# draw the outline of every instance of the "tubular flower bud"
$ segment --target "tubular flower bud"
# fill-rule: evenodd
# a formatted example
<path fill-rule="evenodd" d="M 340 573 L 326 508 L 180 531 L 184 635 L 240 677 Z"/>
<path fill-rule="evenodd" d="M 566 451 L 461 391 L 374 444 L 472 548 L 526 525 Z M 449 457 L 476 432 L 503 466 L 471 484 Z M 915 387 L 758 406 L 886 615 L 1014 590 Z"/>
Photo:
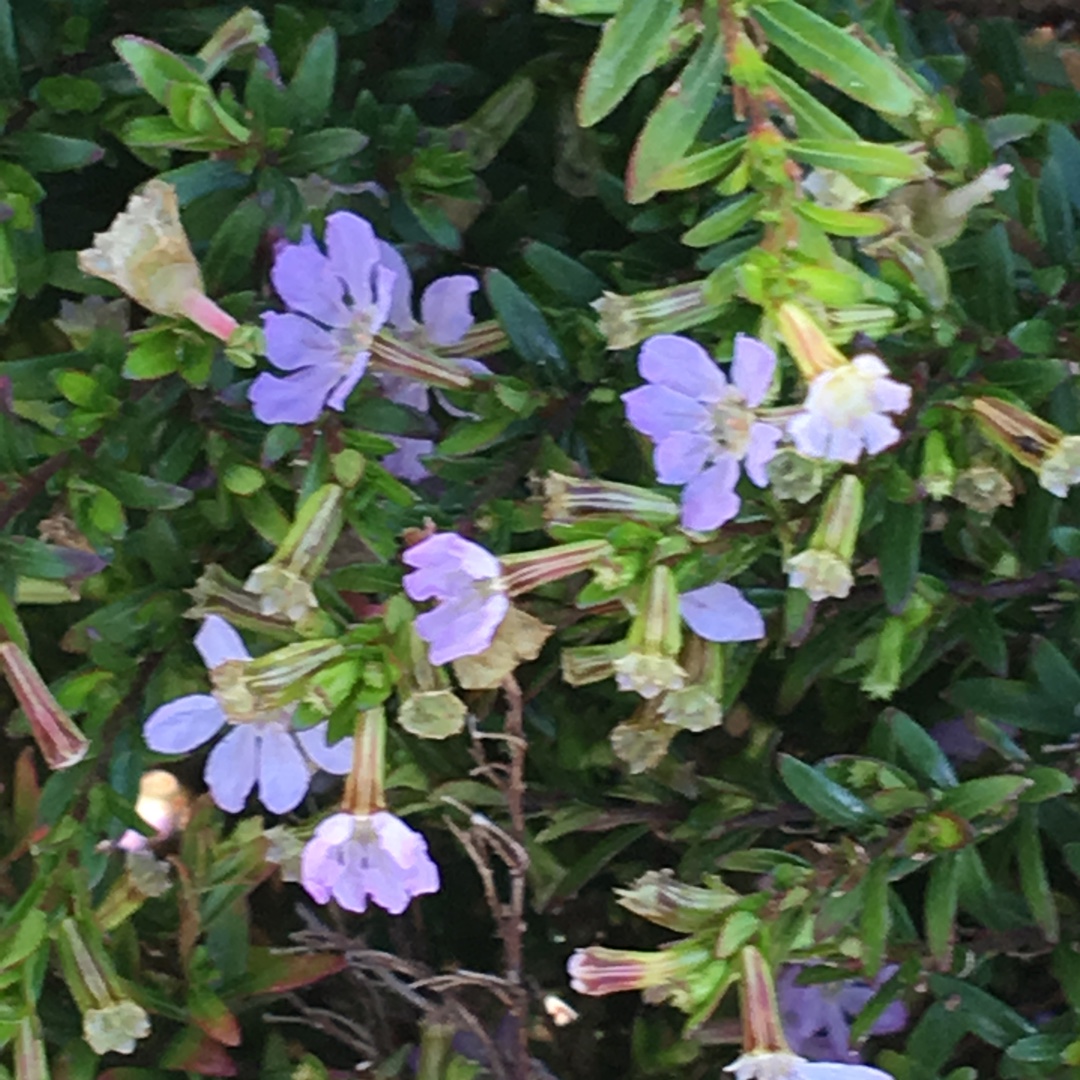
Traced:
<path fill-rule="evenodd" d="M 564 544 L 533 552 L 502 556 L 503 578 L 508 595 L 513 597 L 582 572 L 600 569 L 612 553 L 612 547 L 604 540 L 589 540 Z"/>
<path fill-rule="evenodd" d="M 83 273 L 108 280 L 145 308 L 162 315 L 188 318 L 209 333 L 226 342 L 237 327 L 237 322 L 205 295 L 202 276 L 179 218 L 179 208 L 175 187 L 161 180 L 152 180 L 130 198 L 125 210 L 116 217 L 107 232 L 95 234 L 93 247 L 79 251 L 78 262 Z"/>
<path fill-rule="evenodd" d="M 920 480 L 923 489 L 931 498 L 940 500 L 952 494 L 957 474 L 957 469 L 949 453 L 944 435 L 939 431 L 930 431 L 923 446 L 923 456 Z"/>
<path fill-rule="evenodd" d="M 829 339 L 824 330 L 806 310 L 790 301 L 779 306 L 775 316 L 779 330 L 804 379 L 809 382 L 827 371 L 844 368 L 848 362 L 846 358 Z"/>
<path fill-rule="evenodd" d="M 84 1038 L 96 1054 L 111 1052 L 133 1054 L 138 1040 L 150 1035 L 150 1022 L 145 1010 L 127 995 L 107 956 L 103 944 L 93 935 L 86 935 L 74 919 L 69 917 L 62 921 L 55 941 L 65 981 L 82 1014 Z"/>
<path fill-rule="evenodd" d="M 626 653 L 614 660 L 616 682 L 620 689 L 639 693 L 644 699 L 651 700 L 667 690 L 678 690 L 684 685 L 686 673 L 677 661 L 682 642 L 682 622 L 679 597 L 673 573 L 668 567 L 661 565 L 653 568 L 643 589 L 639 610 L 634 619 L 628 636 Z"/>
<path fill-rule="evenodd" d="M 19 1021 L 15 1035 L 14 1056 L 14 1064 L 15 1080 L 48 1080 L 50 1076 L 43 1038 L 40 1029 L 40 1022 L 35 1014 L 23 1016 Z"/>
<path fill-rule="evenodd" d="M 312 587 L 341 531 L 343 519 L 342 504 L 344 489 L 335 484 L 326 484 L 304 500 L 291 527 L 271 559 L 253 570 L 245 583 L 245 589 L 259 597 L 260 613 L 267 616 L 281 615 L 296 623 L 318 606 Z"/>
<path fill-rule="evenodd" d="M 679 508 L 674 501 L 661 494 L 632 485 L 602 480 L 577 478 L 551 471 L 542 481 L 545 520 L 550 524 L 571 524 L 582 518 L 597 515 L 613 515 L 649 523 L 668 524 L 678 520 Z"/>
<path fill-rule="evenodd" d="M 59 770 L 74 766 L 84 758 L 90 746 L 89 741 L 54 698 L 29 658 L 18 645 L 12 642 L 0 642 L 0 668 L 27 718 L 33 737 L 50 769 Z"/>
<path fill-rule="evenodd" d="M 678 881 L 671 870 L 646 872 L 629 887 L 615 890 L 620 905 L 638 915 L 658 925 L 680 932 L 692 932 L 717 923 L 717 917 L 741 901 L 743 896 L 716 879 L 708 881 L 708 887 L 692 886 Z"/>
<path fill-rule="evenodd" d="M 634 951 L 593 946 L 575 951 L 566 964 L 572 987 L 576 992 L 592 996 L 602 996 L 632 990 L 661 990 L 674 997 L 679 993 L 680 983 L 684 986 L 687 978 L 706 966 L 712 958 L 709 949 L 695 942 L 687 941 L 656 952 Z"/>
<path fill-rule="evenodd" d="M 842 478 L 830 492 L 817 527 L 806 550 L 788 559 L 789 586 L 805 590 L 815 602 L 831 597 L 843 598 L 848 595 L 853 584 L 851 565 L 863 510 L 863 486 L 856 477 L 849 475 Z"/>
<path fill-rule="evenodd" d="M 608 292 L 592 304 L 599 316 L 600 329 L 611 350 L 629 348 L 656 334 L 675 333 L 704 323 L 714 316 L 716 310 L 707 303 L 704 294 L 704 279 L 626 296 Z"/>

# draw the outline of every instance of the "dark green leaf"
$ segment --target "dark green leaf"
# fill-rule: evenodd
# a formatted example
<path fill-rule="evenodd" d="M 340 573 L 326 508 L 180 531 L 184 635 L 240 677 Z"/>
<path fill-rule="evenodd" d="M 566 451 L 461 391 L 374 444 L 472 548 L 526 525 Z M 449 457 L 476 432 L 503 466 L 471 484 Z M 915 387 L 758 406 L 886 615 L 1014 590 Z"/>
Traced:
<path fill-rule="evenodd" d="M 508 337 L 512 346 L 521 358 L 552 379 L 557 380 L 569 375 L 569 366 L 542 312 L 525 292 L 509 277 L 500 270 L 490 269 L 484 275 L 485 290 L 497 317 Z"/>
<path fill-rule="evenodd" d="M 925 729 L 905 713 L 895 709 L 887 709 L 883 717 L 890 728 L 905 761 L 924 779 L 937 787 L 946 788 L 956 787 L 957 780 L 953 767 L 937 742 Z"/>
<path fill-rule="evenodd" d="M 794 796 L 801 802 L 830 823 L 850 828 L 864 826 L 877 821 L 878 817 L 871 808 L 848 789 L 833 781 L 811 766 L 792 756 L 784 754 L 778 758 L 781 777 Z"/>
<path fill-rule="evenodd" d="M 891 502 L 887 505 L 879 536 L 878 555 L 883 589 L 887 605 L 897 614 L 905 607 L 919 569 L 922 535 L 925 521 L 924 504 L 920 502 L 908 504 Z"/>
<path fill-rule="evenodd" d="M 294 127 L 304 130 L 317 127 L 325 121 L 332 101 L 335 83 L 337 60 L 337 39 L 334 29 L 327 27 L 317 33 L 311 40 L 301 57 L 289 86 L 287 94 Z"/>

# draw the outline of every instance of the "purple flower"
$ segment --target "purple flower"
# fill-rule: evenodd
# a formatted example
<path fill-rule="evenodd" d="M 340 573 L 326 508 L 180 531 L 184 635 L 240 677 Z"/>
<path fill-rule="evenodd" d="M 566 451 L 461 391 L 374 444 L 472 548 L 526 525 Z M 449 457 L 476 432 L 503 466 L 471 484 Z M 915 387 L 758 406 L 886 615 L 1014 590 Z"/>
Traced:
<path fill-rule="evenodd" d="M 864 450 L 871 455 L 878 453 L 899 441 L 900 432 L 886 414 L 904 412 L 910 404 L 911 388 L 890 378 L 888 368 L 877 355 L 859 354 L 844 365 L 827 369 L 812 379 L 804 405 L 804 411 L 790 422 L 788 430 L 798 452 L 807 457 L 851 463 L 857 462 Z"/>
<path fill-rule="evenodd" d="M 764 488 L 768 482 L 766 468 L 782 435 L 778 427 L 758 420 L 755 409 L 762 403 L 772 382 L 776 359 L 771 349 L 753 337 L 741 334 L 736 337 L 730 382 L 700 345 L 680 335 L 657 335 L 645 340 L 639 355 L 639 371 L 649 384 L 622 395 L 630 424 L 655 442 L 654 461 L 658 480 L 665 484 L 685 485 L 682 501 L 682 522 L 686 528 L 702 531 L 715 529 L 737 516 L 741 502 L 735 491 L 742 465 L 753 484 Z"/>
<path fill-rule="evenodd" d="M 387 810 L 368 815 L 358 815 L 346 812 L 335 814 L 321 823 L 304 849 L 301 858 L 301 880 L 304 887 L 317 903 L 326 904 L 332 897 L 341 907 L 354 912 L 365 912 L 369 898 L 392 915 L 401 914 L 414 896 L 437 892 L 440 884 L 438 869 L 429 856 L 425 838 Z"/>
<path fill-rule="evenodd" d="M 185 754 L 211 739 L 227 724 L 233 727 L 210 752 L 203 775 L 215 803 L 226 812 L 239 813 L 256 785 L 261 803 L 273 813 L 282 814 L 294 810 L 306 793 L 314 766 L 341 776 L 349 771 L 352 759 L 352 738 L 345 738 L 331 746 L 327 743 L 327 722 L 297 732 L 291 727 L 292 710 L 283 709 L 255 718 L 231 715 L 227 703 L 214 694 L 190 694 L 156 708 L 144 725 L 144 739 L 152 751 L 168 754 Z M 208 616 L 194 639 L 196 647 L 210 671 L 226 663 L 250 661 L 250 656 L 238 633 L 220 616 Z"/>
<path fill-rule="evenodd" d="M 402 557 L 404 562 L 415 569 L 404 577 L 403 586 L 407 595 L 414 601 L 438 600 L 436 608 L 417 617 L 415 627 L 420 638 L 429 644 L 429 659 L 434 666 L 484 652 L 490 645 L 510 606 L 502 580 L 502 568 L 497 558 L 479 545 L 450 532 L 436 534 L 405 550 Z"/>
<path fill-rule="evenodd" d="M 797 981 L 805 965 L 786 965 L 777 981 L 777 997 L 785 1033 L 794 1052 L 815 1061 L 859 1062 L 859 1054 L 851 1048 L 850 1025 L 874 995 L 878 988 L 898 970 L 895 965 L 886 966 L 872 982 L 856 979 L 802 985 Z M 880 1015 L 870 1030 L 870 1034 L 889 1034 L 903 1030 L 908 1021 L 907 1009 L 902 1002 L 894 1001 Z"/>
<path fill-rule="evenodd" d="M 764 621 L 758 609 L 744 597 L 738 589 L 726 583 L 716 583 L 680 595 L 680 609 L 683 619 L 698 636 L 713 642 L 729 642 L 759 640 L 765 636 Z"/>
<path fill-rule="evenodd" d="M 780 1052 L 752 1052 L 742 1056 L 723 1071 L 735 1073 L 735 1080 L 893 1080 L 892 1076 L 878 1069 L 863 1065 L 826 1062 L 810 1062 L 796 1055 Z"/>
<path fill-rule="evenodd" d="M 277 255 L 271 275 L 275 289 L 291 310 L 286 313 L 268 313 L 263 316 L 267 356 L 276 367 L 292 373 L 284 378 L 267 373 L 259 374 L 248 391 L 256 416 L 265 423 L 307 423 L 315 420 L 326 406 L 339 411 L 366 369 L 373 337 L 387 321 L 394 299 L 395 271 L 382 262 L 382 250 L 370 223 L 363 218 L 344 211 L 327 217 L 325 255 L 308 233 L 300 244 L 285 245 Z"/>

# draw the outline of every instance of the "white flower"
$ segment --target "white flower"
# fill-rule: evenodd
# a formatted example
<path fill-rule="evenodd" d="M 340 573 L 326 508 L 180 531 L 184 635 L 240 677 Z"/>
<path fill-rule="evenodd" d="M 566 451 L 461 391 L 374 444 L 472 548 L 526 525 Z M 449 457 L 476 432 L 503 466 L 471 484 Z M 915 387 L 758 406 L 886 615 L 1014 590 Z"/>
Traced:
<path fill-rule="evenodd" d="M 1065 436 L 1052 451 L 1047 454 L 1039 469 L 1039 482 L 1042 487 L 1059 497 L 1063 498 L 1067 496 L 1069 487 L 1080 482 L 1080 436 Z"/>
<path fill-rule="evenodd" d="M 746 1053 L 730 1065 L 725 1067 L 725 1071 L 734 1073 L 736 1080 L 894 1080 L 890 1075 L 870 1066 L 824 1062 L 810 1062 L 793 1054 L 780 1052 L 768 1053 Z"/>
<path fill-rule="evenodd" d="M 910 405 L 911 388 L 888 377 L 888 369 L 881 359 L 871 354 L 860 354 L 844 365 L 827 369 L 812 378 L 802 412 L 789 424 L 789 433 L 799 453 L 807 457 L 855 463 L 864 451 L 874 455 L 899 441 L 900 432 L 885 413 L 899 414 Z"/>

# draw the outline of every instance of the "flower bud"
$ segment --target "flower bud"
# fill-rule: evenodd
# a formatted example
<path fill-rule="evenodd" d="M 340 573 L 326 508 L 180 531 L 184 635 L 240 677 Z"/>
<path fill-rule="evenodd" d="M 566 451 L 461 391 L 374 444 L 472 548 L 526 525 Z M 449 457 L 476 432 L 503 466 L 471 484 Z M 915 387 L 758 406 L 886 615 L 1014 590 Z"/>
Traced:
<path fill-rule="evenodd" d="M 936 500 L 943 499 L 952 493 L 957 474 L 957 469 L 949 453 L 944 435 L 940 431 L 934 430 L 929 433 L 923 445 L 923 456 L 920 483 L 927 495 Z"/>
<path fill-rule="evenodd" d="M 805 590 L 815 602 L 829 597 L 844 598 L 849 594 L 853 583 L 851 565 L 863 510 L 863 486 L 856 476 L 845 475 L 831 490 L 808 548 L 786 561 L 790 587 Z"/>
<path fill-rule="evenodd" d="M 804 379 L 809 382 L 824 372 L 847 365 L 848 361 L 829 339 L 822 327 L 801 307 L 791 302 L 785 302 L 778 308 L 775 317 L 781 334 Z"/>
<path fill-rule="evenodd" d="M 64 979 L 83 1016 L 83 1036 L 95 1053 L 104 1054 L 111 1051 L 126 1054 L 134 1052 L 137 1041 L 150 1035 L 150 1021 L 144 1009 L 128 997 L 109 960 L 103 945 L 96 933 L 85 933 L 73 918 L 67 917 L 61 923 L 55 939 Z"/>
<path fill-rule="evenodd" d="M 259 611 L 266 616 L 282 616 L 296 623 L 318 606 L 312 587 L 340 534 L 343 520 L 342 501 L 344 489 L 335 484 L 326 484 L 304 500 L 293 523 L 271 559 L 253 570 L 244 585 L 245 589 L 259 597 Z"/>
<path fill-rule="evenodd" d="M 627 652 L 614 661 L 616 682 L 620 689 L 636 692 L 648 700 L 656 697 L 666 690 L 678 690 L 684 685 L 686 673 L 678 661 L 682 638 L 682 621 L 678 591 L 673 573 L 667 566 L 660 565 L 653 568 L 642 591 L 640 609 L 634 618 L 626 642 Z"/>
<path fill-rule="evenodd" d="M 468 388 L 476 381 L 478 370 L 451 356 L 445 356 L 424 347 L 419 341 L 408 340 L 385 327 L 371 339 L 370 370 L 393 376 L 400 376 L 432 386 L 453 390 Z"/>
<path fill-rule="evenodd" d="M 15 1034 L 14 1059 L 14 1068 L 15 1080 L 49 1080 L 50 1075 L 45 1048 L 40 1029 L 40 1022 L 35 1014 L 20 1017 Z"/>
<path fill-rule="evenodd" d="M 951 496 L 966 506 L 981 513 L 991 514 L 1000 506 L 1013 506 L 1014 490 L 1012 483 L 1004 473 L 996 467 L 985 465 L 975 465 L 958 473 Z"/>
<path fill-rule="evenodd" d="M 795 501 L 801 504 L 809 502 L 820 493 L 824 484 L 825 472 L 823 460 L 804 457 L 791 447 L 779 449 L 767 465 L 769 488 L 778 499 Z"/>
<path fill-rule="evenodd" d="M 84 758 L 90 746 L 89 741 L 58 703 L 23 650 L 13 642 L 0 642 L 0 668 L 29 722 L 32 735 L 50 769 L 59 770 L 74 766 Z"/>
<path fill-rule="evenodd" d="M 1057 448 L 1063 437 L 1061 429 L 1039 418 L 1022 408 L 998 398 L 980 397 L 973 399 L 971 406 L 981 429 L 991 440 L 1027 468 L 1038 470 L 1048 455 Z"/>
<path fill-rule="evenodd" d="M 659 710 L 664 723 L 693 732 L 700 732 L 720 725 L 723 719 L 722 701 L 724 672 L 724 654 L 719 644 L 691 634 L 687 639 L 680 659 L 687 674 L 687 686 L 667 692 L 660 699 Z"/>
<path fill-rule="evenodd" d="M 707 303 L 704 294 L 705 280 L 700 280 L 626 296 L 605 291 L 602 297 L 591 305 L 599 314 L 599 326 L 610 350 L 628 348 L 656 334 L 675 333 L 702 324 L 715 316 L 715 308 Z"/>
<path fill-rule="evenodd" d="M 125 210 L 117 215 L 107 232 L 95 234 L 93 247 L 78 252 L 78 265 L 84 273 L 110 281 L 144 307 L 159 314 L 190 319 L 210 334 L 226 342 L 237 327 L 237 322 L 205 295 L 201 273 L 179 218 L 179 208 L 175 187 L 155 178 L 131 197 Z"/>
<path fill-rule="evenodd" d="M 638 915 L 658 925 L 680 932 L 693 932 L 718 923 L 718 917 L 742 900 L 742 895 L 725 885 L 718 879 L 709 880 L 707 887 L 693 886 L 678 881 L 670 869 L 659 871 L 648 871 L 627 888 L 615 890 L 620 905 Z"/>
<path fill-rule="evenodd" d="M 740 991 L 743 1031 L 743 1049 L 745 1054 L 787 1054 L 791 1053 L 782 1029 L 772 973 L 763 956 L 755 946 L 747 946 L 742 951 L 742 979 Z"/>
<path fill-rule="evenodd" d="M 577 687 L 601 681 L 615 676 L 615 660 L 627 653 L 624 641 L 611 644 L 567 647 L 563 649 L 560 656 L 561 672 L 563 680 L 571 686 Z"/>
<path fill-rule="evenodd" d="M 578 573 L 596 569 L 612 552 L 611 546 L 605 540 L 590 540 L 564 544 L 532 552 L 500 556 L 502 571 L 501 579 L 507 595 L 513 597 Z"/>
<path fill-rule="evenodd" d="M 679 506 L 665 495 L 632 485 L 603 480 L 581 479 L 551 471 L 542 481 L 545 520 L 550 524 L 572 524 L 583 517 L 598 515 L 612 515 L 648 523 L 669 524 L 679 519 Z"/>

